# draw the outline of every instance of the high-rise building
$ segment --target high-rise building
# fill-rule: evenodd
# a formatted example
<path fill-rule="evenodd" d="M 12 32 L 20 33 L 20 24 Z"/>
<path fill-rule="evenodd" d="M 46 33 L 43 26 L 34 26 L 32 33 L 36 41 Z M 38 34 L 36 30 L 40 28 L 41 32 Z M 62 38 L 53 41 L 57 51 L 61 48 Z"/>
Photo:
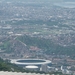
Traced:
<path fill-rule="evenodd" d="M 40 70 L 44 72 L 48 72 L 48 68 L 47 64 L 43 64 L 43 66 L 42 64 Z"/>

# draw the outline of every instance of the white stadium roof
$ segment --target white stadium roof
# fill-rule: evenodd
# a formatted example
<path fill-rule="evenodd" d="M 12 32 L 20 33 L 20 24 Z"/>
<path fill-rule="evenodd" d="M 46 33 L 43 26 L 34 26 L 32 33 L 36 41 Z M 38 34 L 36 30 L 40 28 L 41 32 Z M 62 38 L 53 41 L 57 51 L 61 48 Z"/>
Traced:
<path fill-rule="evenodd" d="M 40 59 L 11 59 L 11 63 L 13 63 L 17 65 L 39 65 L 46 64 L 50 64 L 52 62 L 50 60 Z M 32 61 L 36 60 L 40 60 L 45 62 L 35 62 L 37 63 L 33 62 L 31 63 L 29 62 L 30 63 L 26 62 L 21 63 L 23 62 L 17 62 L 21 60 L 34 60 Z"/>
<path fill-rule="evenodd" d="M 37 69 L 39 67 L 37 66 L 26 66 L 25 68 Z"/>

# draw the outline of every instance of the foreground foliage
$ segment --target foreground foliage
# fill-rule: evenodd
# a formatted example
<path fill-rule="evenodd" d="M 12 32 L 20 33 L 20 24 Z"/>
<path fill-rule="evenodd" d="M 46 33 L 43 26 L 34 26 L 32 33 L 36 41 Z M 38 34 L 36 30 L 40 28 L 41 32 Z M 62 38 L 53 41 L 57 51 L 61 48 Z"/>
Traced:
<path fill-rule="evenodd" d="M 9 63 L 9 61 L 8 60 L 4 60 L 0 58 L 0 71 L 13 71 L 20 72 L 24 72 L 25 70 L 20 67 L 17 66 L 17 65 Z"/>

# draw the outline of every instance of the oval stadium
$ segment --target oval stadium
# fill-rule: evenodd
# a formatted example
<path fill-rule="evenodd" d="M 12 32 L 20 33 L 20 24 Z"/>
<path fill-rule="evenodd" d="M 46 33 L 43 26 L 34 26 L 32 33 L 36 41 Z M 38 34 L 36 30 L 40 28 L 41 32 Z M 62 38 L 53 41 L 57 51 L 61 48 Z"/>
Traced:
<path fill-rule="evenodd" d="M 15 64 L 19 66 L 21 66 L 26 69 L 31 70 L 36 70 L 41 71 L 39 70 L 45 71 L 42 69 L 45 69 L 46 70 L 48 65 L 52 64 L 51 63 L 51 61 L 50 60 L 40 59 L 13 59 L 12 58 L 11 63 Z"/>
<path fill-rule="evenodd" d="M 40 59 L 13 59 L 12 58 L 11 63 L 13 63 L 17 65 L 38 65 L 47 64 L 51 64 L 51 61 L 50 60 Z"/>

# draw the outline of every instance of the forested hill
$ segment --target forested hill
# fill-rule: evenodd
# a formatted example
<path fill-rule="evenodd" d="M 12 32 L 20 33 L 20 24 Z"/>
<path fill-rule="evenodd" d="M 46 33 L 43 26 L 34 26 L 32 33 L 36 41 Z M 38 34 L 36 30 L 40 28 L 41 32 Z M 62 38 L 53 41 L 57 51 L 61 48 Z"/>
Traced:
<path fill-rule="evenodd" d="M 50 54 L 54 54 L 52 53 L 56 54 L 59 54 L 70 55 L 74 56 L 75 54 L 74 55 L 75 51 L 75 46 L 74 45 L 68 46 L 63 46 L 59 45 L 54 42 L 53 43 L 50 39 L 40 38 L 27 36 L 25 35 L 26 36 L 22 36 L 17 39 L 21 41 L 24 43 L 28 46 L 38 46 L 36 47 L 40 48 L 46 52 L 44 53 Z"/>

